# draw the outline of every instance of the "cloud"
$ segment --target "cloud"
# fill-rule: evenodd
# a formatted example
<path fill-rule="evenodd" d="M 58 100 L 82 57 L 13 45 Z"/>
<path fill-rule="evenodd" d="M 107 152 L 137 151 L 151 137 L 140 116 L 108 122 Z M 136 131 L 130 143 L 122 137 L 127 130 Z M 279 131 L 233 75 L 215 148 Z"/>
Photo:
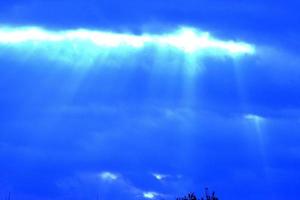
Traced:
<path fill-rule="evenodd" d="M 264 120 L 265 119 L 261 116 L 253 114 L 246 114 L 244 117 L 245 119 L 250 120 L 256 121 L 256 122 Z"/>
<path fill-rule="evenodd" d="M 168 177 L 168 175 L 156 173 L 151 174 L 158 180 L 160 181 Z"/>
<path fill-rule="evenodd" d="M 99 174 L 99 176 L 102 180 L 107 181 L 114 181 L 118 179 L 118 175 L 115 174 L 110 172 L 103 172 Z"/>
<path fill-rule="evenodd" d="M 255 46 L 242 42 L 238 42 L 230 40 L 226 41 L 214 38 L 207 32 L 202 32 L 196 29 L 192 28 L 183 27 L 174 32 L 168 33 L 155 34 L 145 33 L 137 35 L 128 33 L 121 33 L 96 30 L 83 29 L 54 31 L 44 29 L 36 27 L 2 27 L 0 30 L 0 41 L 1 51 L 5 53 L 7 47 L 14 52 L 21 49 L 30 53 L 31 57 L 44 57 L 51 60 L 69 62 L 73 64 L 80 63 L 83 65 L 89 65 L 102 59 L 105 64 L 112 63 L 111 60 L 114 54 L 119 63 L 123 63 L 127 60 L 134 59 L 139 52 L 149 51 L 152 55 L 157 50 L 162 52 L 163 57 L 169 51 L 180 56 L 186 55 L 200 57 L 206 56 L 219 57 L 230 57 L 234 58 L 238 56 L 251 55 L 255 54 Z M 22 54 L 15 57 L 21 56 Z"/>
<path fill-rule="evenodd" d="M 154 199 L 159 195 L 155 192 L 144 192 L 143 195 L 144 198 L 147 199 Z"/>
<path fill-rule="evenodd" d="M 7 161 L 1 165 L 1 175 L 5 181 L 4 185 L 12 185 L 16 186 L 15 193 L 37 194 L 36 200 L 54 194 L 53 200 L 57 196 L 66 199 L 64 195 L 77 196 L 78 199 L 95 198 L 98 192 L 104 198 L 116 194 L 113 199 L 118 199 L 123 195 L 125 199 L 143 198 L 144 194 L 154 195 L 153 192 L 171 200 L 176 196 L 181 196 L 190 191 L 198 191 L 207 186 L 216 190 L 218 195 L 226 196 L 227 193 L 239 195 L 233 192 L 248 186 L 265 194 L 262 182 L 268 180 L 268 175 L 262 170 L 270 166 L 281 170 L 285 173 L 294 168 L 295 162 L 298 157 L 295 153 L 299 147 L 294 141 L 298 141 L 299 137 L 298 130 L 299 123 L 279 121 L 268 120 L 266 131 L 261 132 L 266 142 L 265 148 L 267 161 L 264 167 L 260 150 L 251 120 L 263 115 L 259 113 L 242 113 L 239 118 L 213 112 L 191 109 L 192 114 L 185 114 L 181 116 L 190 120 L 189 127 L 182 128 L 181 120 L 170 121 L 169 117 L 165 117 L 165 110 L 170 110 L 174 113 L 181 114 L 183 109 L 176 107 L 172 109 L 163 105 L 152 107 L 148 104 L 128 104 L 123 105 L 117 106 L 110 104 L 114 109 L 104 109 L 104 105 L 100 105 L 100 109 L 93 110 L 97 106 L 89 107 L 80 115 L 79 111 L 84 109 L 85 104 L 75 108 L 76 112 L 71 109 L 63 109 L 62 111 L 72 113 L 61 117 L 59 124 L 50 124 L 49 118 L 55 117 L 48 113 L 34 117 L 36 113 L 32 111 L 26 115 L 26 125 L 22 125 L 21 121 L 8 129 L 11 134 L 7 134 L 3 124 L 1 138 L 2 144 L 12 144 L 1 146 L 1 155 Z M 289 183 L 279 174 L 272 173 L 271 180 L 275 179 L 278 184 Z M 145 126 L 143 122 L 145 118 L 157 122 L 158 126 Z M 152 173 L 161 178 L 165 175 L 171 175 L 159 182 Z M 250 120 L 250 126 L 245 126 L 244 120 Z M 45 123 L 53 128 L 45 130 Z M 22 138 L 23 145 L 14 138 Z M 299 176 L 298 171 L 293 171 L 294 176 Z M 290 129 L 287 138 L 286 127 Z M 290 146 L 295 150 L 292 156 Z M 52 188 L 46 191 L 41 187 Z M 22 169 L 13 167 L 23 165 Z M 177 174 L 182 174 L 181 178 L 177 178 Z M 228 180 L 234 184 L 228 185 Z M 242 175 L 236 176 L 237 171 Z M 277 187 L 275 182 L 270 182 Z"/>

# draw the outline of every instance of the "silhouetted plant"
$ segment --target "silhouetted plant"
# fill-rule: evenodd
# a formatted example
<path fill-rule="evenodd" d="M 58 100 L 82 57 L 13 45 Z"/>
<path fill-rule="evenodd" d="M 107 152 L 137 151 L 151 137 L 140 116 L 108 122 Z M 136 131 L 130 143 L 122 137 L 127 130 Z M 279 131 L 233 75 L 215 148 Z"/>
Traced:
<path fill-rule="evenodd" d="M 206 189 L 205 187 L 205 197 L 201 197 L 201 200 L 217 200 L 219 199 L 215 196 L 215 192 L 214 191 L 210 194 L 207 187 Z"/>
<path fill-rule="evenodd" d="M 195 194 L 193 193 L 188 193 L 188 195 L 183 197 L 177 198 L 175 199 L 178 200 L 197 200 L 197 198 Z"/>
<path fill-rule="evenodd" d="M 196 197 L 197 196 L 193 193 L 189 193 L 185 196 L 184 197 L 176 198 L 176 200 L 217 200 L 219 199 L 215 196 L 215 192 L 212 192 L 210 195 L 210 191 L 209 193 L 208 188 L 205 188 L 205 192 L 204 197 L 201 197 L 200 199 Z"/>

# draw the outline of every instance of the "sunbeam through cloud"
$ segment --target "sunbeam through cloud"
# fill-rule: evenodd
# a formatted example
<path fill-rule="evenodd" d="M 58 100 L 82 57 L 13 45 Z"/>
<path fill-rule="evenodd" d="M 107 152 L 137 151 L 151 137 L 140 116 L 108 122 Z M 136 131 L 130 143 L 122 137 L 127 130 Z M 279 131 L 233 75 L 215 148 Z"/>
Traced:
<path fill-rule="evenodd" d="M 0 0 L 0 161 L 0 200 L 167 200 L 186 199 L 208 199 L 233 200 L 298 199 L 300 195 L 300 53 L 300 1 L 286 1 L 170 0 L 152 0 L 148 1 L 120 0 Z"/>

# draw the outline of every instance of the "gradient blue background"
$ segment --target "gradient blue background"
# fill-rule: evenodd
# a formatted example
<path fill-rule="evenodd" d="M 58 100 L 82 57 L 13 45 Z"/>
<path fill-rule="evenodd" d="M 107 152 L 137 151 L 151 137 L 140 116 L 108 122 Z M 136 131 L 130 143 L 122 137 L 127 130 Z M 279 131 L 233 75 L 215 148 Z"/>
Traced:
<path fill-rule="evenodd" d="M 221 0 L 217 1 L 175 0 L 128 1 L 114 0 L 107 1 L 85 0 L 30 0 L 0 1 L 0 24 L 15 26 L 38 26 L 54 30 L 89 28 L 121 32 L 130 32 L 138 34 L 143 32 L 160 33 L 171 31 L 182 25 L 194 27 L 204 30 L 221 39 L 232 39 L 253 44 L 258 48 L 255 56 L 246 56 L 236 61 L 232 59 L 204 59 L 202 69 L 191 77 L 172 64 L 172 57 L 156 65 L 151 55 L 139 56 L 134 64 L 119 60 L 117 68 L 109 65 L 80 68 L 73 68 L 62 63 L 41 59 L 33 55 L 28 59 L 21 59 L 1 48 L 0 55 L 0 200 L 11 192 L 12 199 L 29 200 L 71 200 L 101 199 L 143 199 L 143 192 L 152 191 L 161 195 L 156 198 L 173 199 L 190 191 L 200 194 L 205 186 L 216 191 L 221 200 L 298 199 L 300 194 L 300 66 L 299 52 L 300 48 L 299 5 L 296 1 L 245 1 Z M 117 180 L 105 180 L 98 176 L 103 172 L 118 174 Z M 166 174 L 166 178 L 157 181 L 152 173 Z"/>

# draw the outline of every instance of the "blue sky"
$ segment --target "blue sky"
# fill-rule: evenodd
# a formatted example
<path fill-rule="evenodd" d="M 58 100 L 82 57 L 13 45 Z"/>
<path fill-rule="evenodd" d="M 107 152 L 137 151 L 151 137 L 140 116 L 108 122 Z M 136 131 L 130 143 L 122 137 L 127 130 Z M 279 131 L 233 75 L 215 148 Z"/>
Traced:
<path fill-rule="evenodd" d="M 300 74 L 299 65 L 300 37 L 298 3 L 293 1 L 245 1 L 221 0 L 217 1 L 175 0 L 129 1 L 63 0 L 22 0 L 0 2 L 0 171 L 0 199 L 7 197 L 10 191 L 12 199 L 45 200 L 75 200 L 98 199 L 164 199 L 169 200 L 192 191 L 200 196 L 204 186 L 216 191 L 219 199 L 298 199 L 300 183 Z"/>

